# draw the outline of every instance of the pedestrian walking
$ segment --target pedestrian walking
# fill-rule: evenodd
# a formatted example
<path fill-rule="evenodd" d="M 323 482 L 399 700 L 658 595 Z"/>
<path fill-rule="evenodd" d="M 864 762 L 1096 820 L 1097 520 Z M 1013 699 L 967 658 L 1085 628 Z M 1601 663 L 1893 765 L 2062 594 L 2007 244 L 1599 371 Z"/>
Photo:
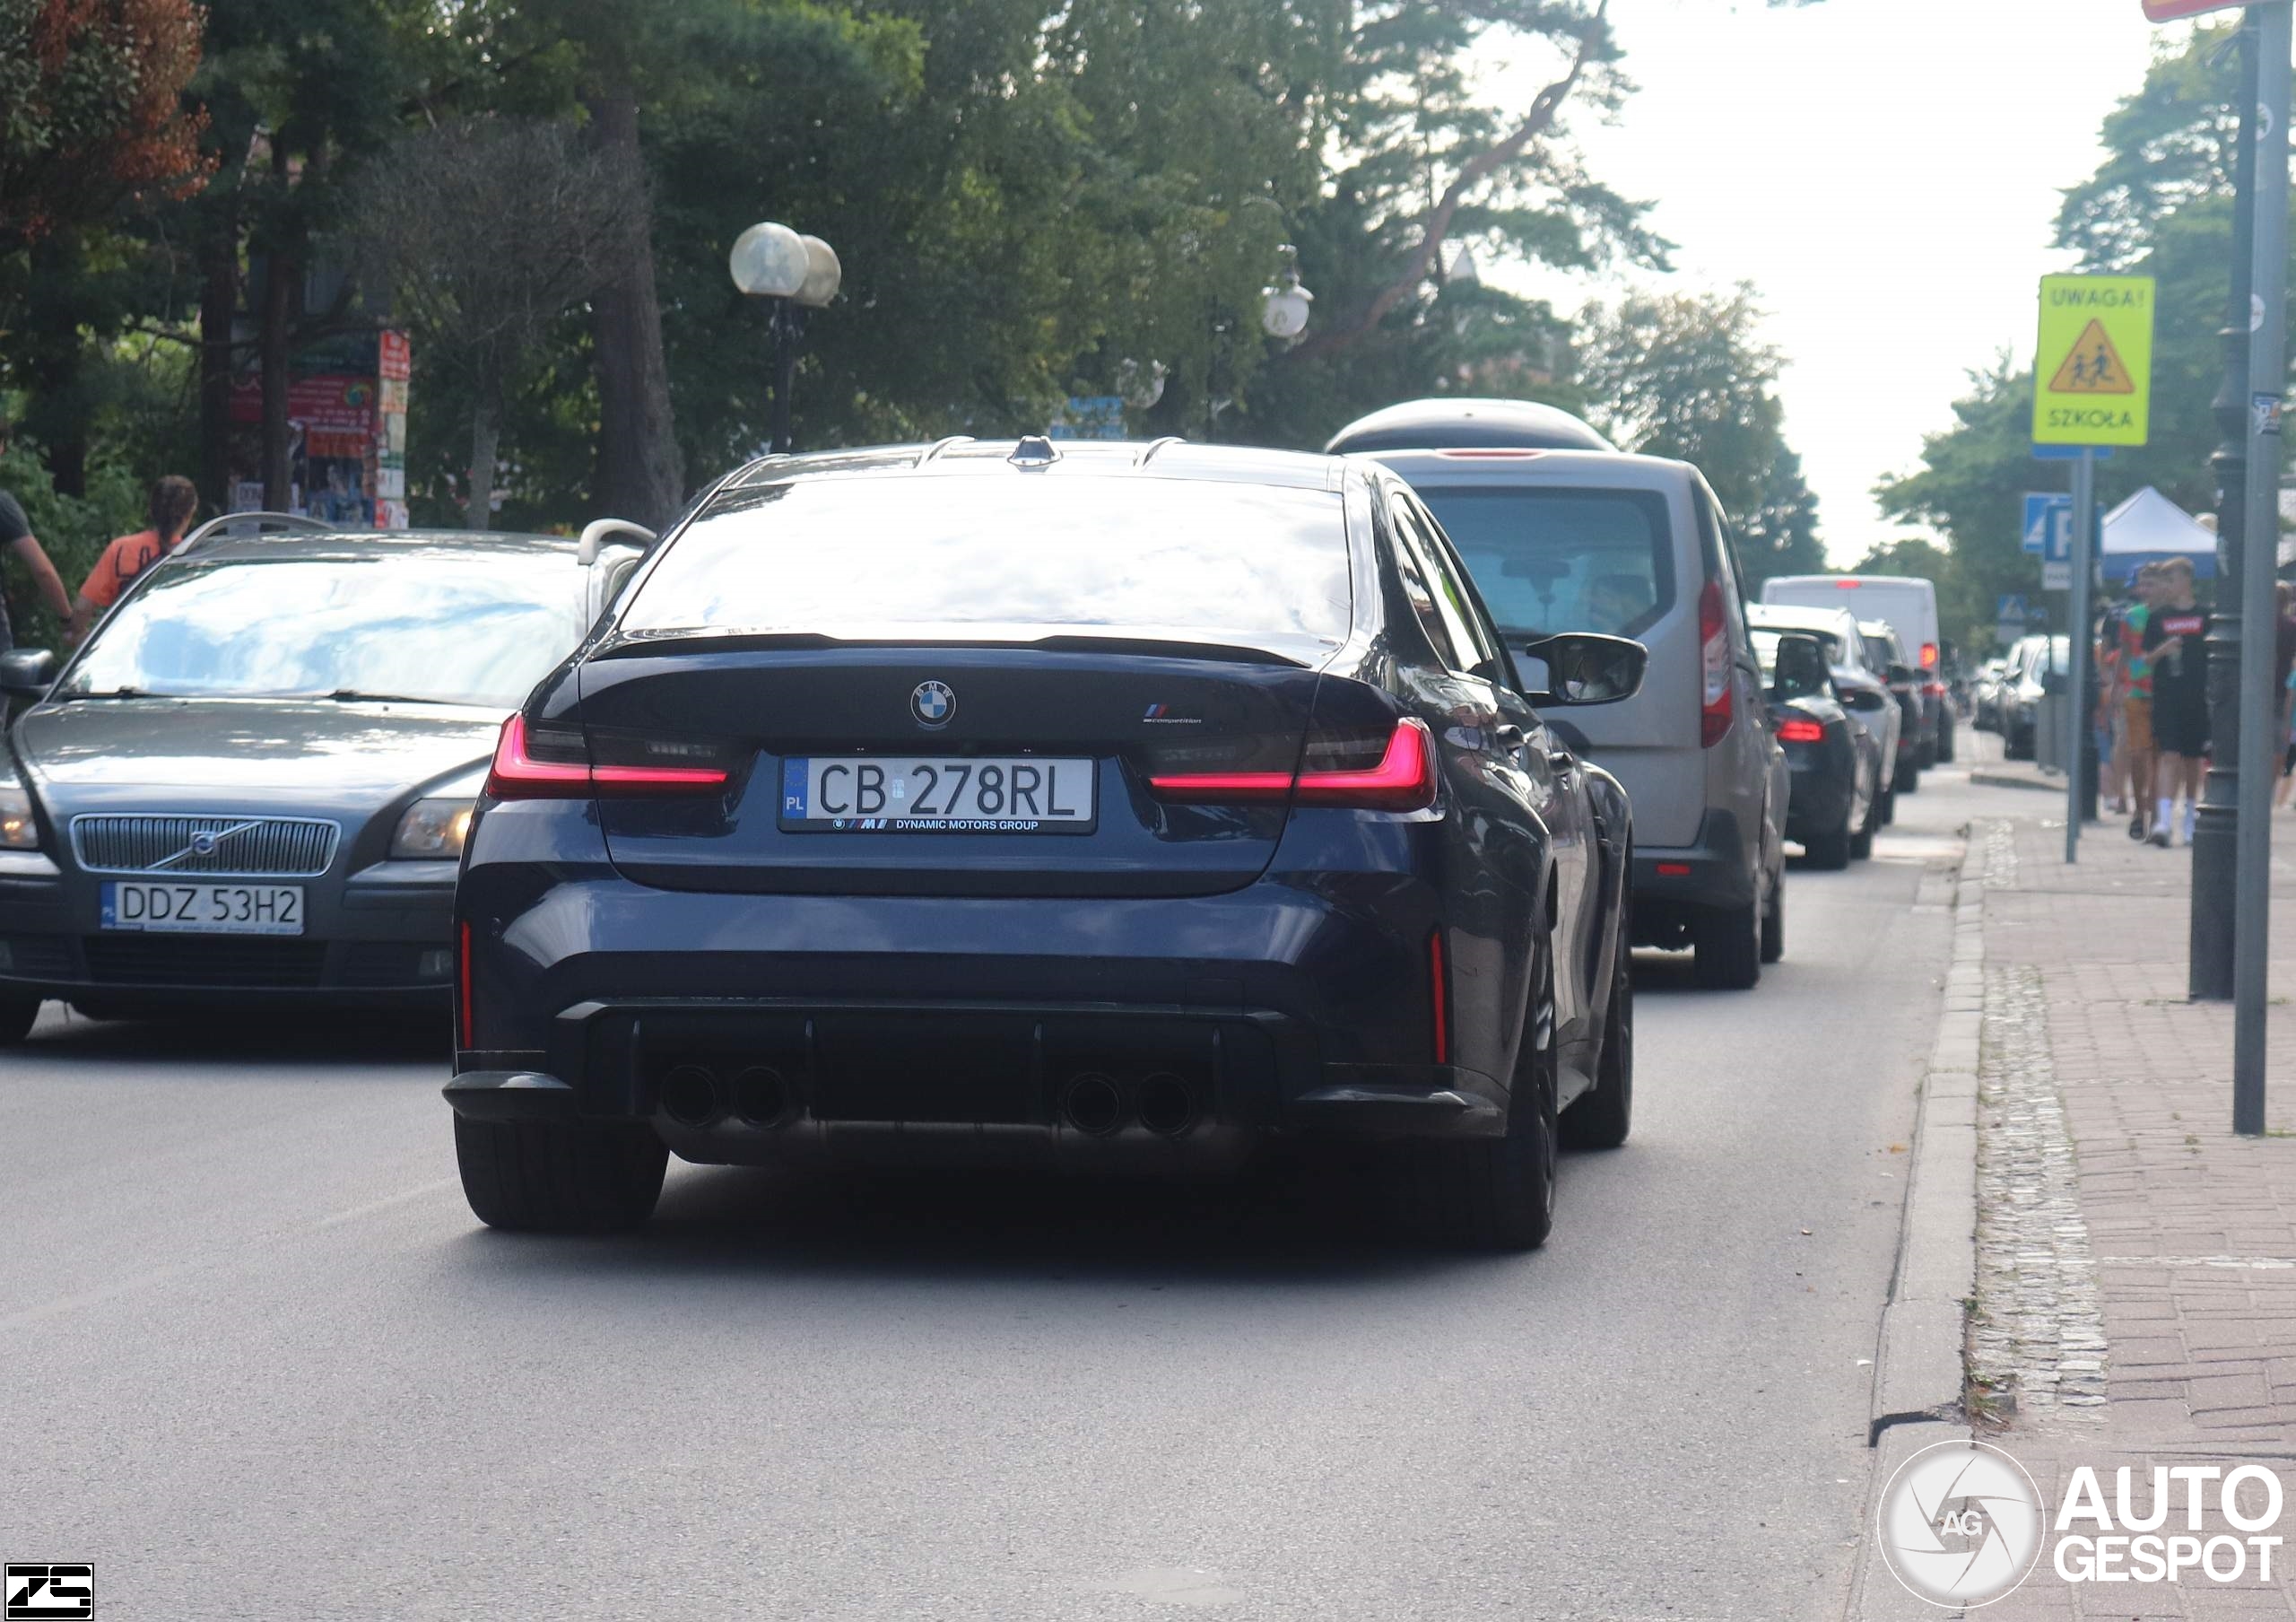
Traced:
<path fill-rule="evenodd" d="M 84 638 L 98 615 L 109 608 L 137 577 L 178 547 L 196 513 L 199 499 L 190 480 L 173 475 L 163 476 L 152 486 L 147 501 L 147 529 L 112 539 L 91 570 L 73 603 L 67 641 L 75 645 Z"/>
<path fill-rule="evenodd" d="M 2184 800 L 2182 839 L 2189 845 L 2196 823 L 2198 795 L 2210 739 L 2204 641 L 2208 617 L 2193 598 L 2193 565 L 2184 558 L 2170 558 L 2155 570 L 2154 597 L 2144 632 L 2152 685 L 2152 723 L 2156 753 L 2153 824 L 2148 839 L 2156 847 L 2169 848 L 2179 790 Z"/>
<path fill-rule="evenodd" d="M 2126 815 L 2131 802 L 2126 711 L 2126 690 L 2121 646 L 2122 604 L 2109 604 L 2100 616 L 2094 644 L 2093 658 L 2099 697 L 2095 724 L 2098 744 L 2101 789 L 2107 797 L 2106 808 L 2111 815 Z"/>
<path fill-rule="evenodd" d="M 2145 564 L 2138 569 L 2131 583 L 2132 601 L 2119 615 L 2119 677 L 2123 691 L 2124 746 L 2132 810 L 2127 833 L 2132 840 L 2144 841 L 2147 836 L 2152 800 L 2155 746 L 2152 725 L 2152 668 L 2144 644 L 2156 583 L 2156 565 Z"/>
<path fill-rule="evenodd" d="M 28 571 L 61 624 L 69 622 L 72 606 L 61 579 L 32 530 L 23 507 L 11 492 L 0 487 L 0 554 L 13 556 Z M 0 572 L 0 653 L 14 647 L 13 629 L 4 574 Z M 4 416 L 0 416 L 0 455 L 4 455 L 11 441 L 12 425 Z"/>

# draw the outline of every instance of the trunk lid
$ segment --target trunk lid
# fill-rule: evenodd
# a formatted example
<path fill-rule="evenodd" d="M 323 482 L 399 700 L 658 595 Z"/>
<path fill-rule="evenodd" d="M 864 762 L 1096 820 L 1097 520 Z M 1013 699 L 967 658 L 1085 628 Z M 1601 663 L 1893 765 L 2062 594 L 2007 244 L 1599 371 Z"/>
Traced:
<path fill-rule="evenodd" d="M 1168 896 L 1213 894 L 1246 886 L 1267 868 L 1283 827 L 1285 805 L 1169 805 L 1150 794 L 1148 777 L 1160 772 L 1295 772 L 1313 711 L 1318 673 L 1265 650 L 1089 637 L 1054 637 L 1025 645 L 858 645 L 814 637 L 698 638 L 611 649 L 581 667 L 578 718 L 594 763 L 708 758 L 731 773 L 722 792 L 597 801 L 612 861 L 630 879 L 662 888 L 718 892 L 1012 895 Z M 952 796 L 997 828 L 918 828 L 889 796 L 906 789 L 909 806 L 945 812 Z M 1090 772 L 1090 824 L 1048 815 L 1074 810 Z M 1070 762 L 1089 763 L 1045 781 L 1026 774 Z M 862 767 L 882 768 L 870 802 Z M 1033 806 L 1013 799 L 1023 786 L 1044 796 Z"/>

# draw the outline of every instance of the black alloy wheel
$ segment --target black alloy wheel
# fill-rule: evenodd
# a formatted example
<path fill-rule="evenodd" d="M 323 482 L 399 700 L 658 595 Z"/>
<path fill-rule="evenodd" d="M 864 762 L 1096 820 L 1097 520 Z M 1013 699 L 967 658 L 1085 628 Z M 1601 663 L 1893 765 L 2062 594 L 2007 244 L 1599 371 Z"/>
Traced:
<path fill-rule="evenodd" d="M 465 1196 L 473 1212 L 491 1227 L 557 1233 L 604 1233 L 633 1228 L 647 1220 L 656 1206 L 665 1172 L 666 1148 L 650 1126 L 640 1124 L 483 1121 L 457 1114 L 454 1123 L 457 1164 Z"/>
<path fill-rule="evenodd" d="M 1630 1135 L 1632 1112 L 1634 1007 L 1630 935 L 1622 918 L 1618 929 L 1611 987 L 1605 1019 L 1603 1043 L 1595 1086 L 1561 1116 L 1561 1140 L 1565 1147 L 1576 1149 L 1607 1149 L 1621 1147 Z"/>
<path fill-rule="evenodd" d="M 0 995 L 0 1047 L 19 1045 L 25 1041 L 40 1011 L 43 1000 L 34 994 L 9 992 Z"/>
<path fill-rule="evenodd" d="M 1432 1237 L 1466 1249 L 1521 1251 L 1541 1246 L 1551 1232 L 1555 1207 L 1559 1065 L 1552 942 L 1543 942 L 1511 1086 L 1507 1129 L 1502 1137 L 1422 1143 L 1410 1168 L 1412 1199 Z"/>

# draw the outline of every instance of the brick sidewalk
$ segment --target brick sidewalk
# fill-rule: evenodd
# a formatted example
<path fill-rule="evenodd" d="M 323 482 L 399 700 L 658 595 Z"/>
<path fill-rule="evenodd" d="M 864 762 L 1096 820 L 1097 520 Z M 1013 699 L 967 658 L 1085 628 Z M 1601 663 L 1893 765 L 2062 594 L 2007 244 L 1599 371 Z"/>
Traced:
<path fill-rule="evenodd" d="M 2110 823 L 2085 836 L 2077 867 L 2062 862 L 2062 811 L 2031 794 L 1989 792 L 1996 818 L 1974 825 L 1966 881 L 1985 885 L 1986 1006 L 1979 1106 L 1979 1286 L 1970 1337 L 1971 1371 L 2004 1421 L 1994 1436 L 2030 1468 L 2052 1507 L 2074 1466 L 2095 1467 L 2109 1500 L 2116 1468 L 2131 1465 L 2142 1513 L 2155 1465 L 2266 1463 L 2289 1480 L 2296 1470 L 2296 815 L 2275 819 L 2270 1137 L 2246 1140 L 2231 1135 L 2231 1007 L 2186 1001 L 2189 854 L 2135 845 Z M 2045 1565 L 1984 1618 L 2296 1617 L 2296 1548 L 2281 1548 L 2269 1583 L 2067 1583 Z M 2276 1530 L 2296 1542 L 2296 1491 Z M 2184 1530 L 2180 1497 L 2168 1530 Z"/>

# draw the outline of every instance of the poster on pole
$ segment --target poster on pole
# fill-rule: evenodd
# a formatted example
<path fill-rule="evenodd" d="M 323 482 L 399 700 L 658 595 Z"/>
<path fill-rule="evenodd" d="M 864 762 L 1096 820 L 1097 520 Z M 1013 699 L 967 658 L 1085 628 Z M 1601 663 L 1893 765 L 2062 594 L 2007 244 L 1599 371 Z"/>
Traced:
<path fill-rule="evenodd" d="M 2049 275 L 2041 280 L 2033 432 L 2034 443 L 2080 446 L 2143 446 L 2147 442 L 2156 284 L 2151 276 Z"/>

